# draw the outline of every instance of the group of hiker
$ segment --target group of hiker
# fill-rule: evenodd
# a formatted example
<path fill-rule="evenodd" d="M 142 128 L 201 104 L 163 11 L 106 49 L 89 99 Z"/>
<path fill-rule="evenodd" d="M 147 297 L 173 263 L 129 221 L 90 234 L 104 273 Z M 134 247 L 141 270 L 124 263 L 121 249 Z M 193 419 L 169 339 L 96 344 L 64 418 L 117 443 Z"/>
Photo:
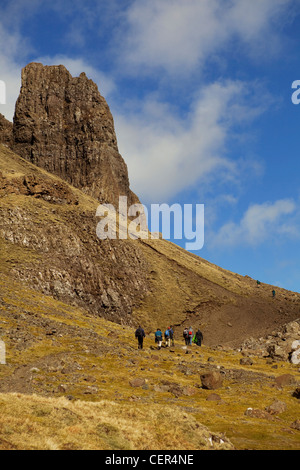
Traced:
<path fill-rule="evenodd" d="M 174 346 L 174 330 L 172 326 L 168 326 L 164 332 L 158 327 L 155 333 L 155 342 L 157 345 L 158 349 L 161 349 L 164 341 L 166 347 Z M 203 335 L 199 328 L 194 335 L 193 327 L 188 328 L 184 328 L 183 336 L 186 346 L 194 344 L 201 346 L 203 339 Z M 146 335 L 144 330 L 140 325 L 135 332 L 135 336 L 138 341 L 138 349 L 143 349 L 143 341 Z"/>
<path fill-rule="evenodd" d="M 163 342 L 163 336 L 164 336 L 165 344 L 166 347 L 170 347 L 172 342 L 172 346 L 174 346 L 174 331 L 172 325 L 165 330 L 164 335 L 159 327 L 155 333 L 155 342 L 157 345 L 159 350 L 160 349 L 161 349 Z"/>
<path fill-rule="evenodd" d="M 195 334 L 194 333 L 193 329 L 191 326 L 188 328 L 186 327 L 183 332 L 183 336 L 185 341 L 186 346 L 194 344 L 193 343 L 199 346 L 201 346 L 203 339 L 203 335 L 199 328 Z"/>

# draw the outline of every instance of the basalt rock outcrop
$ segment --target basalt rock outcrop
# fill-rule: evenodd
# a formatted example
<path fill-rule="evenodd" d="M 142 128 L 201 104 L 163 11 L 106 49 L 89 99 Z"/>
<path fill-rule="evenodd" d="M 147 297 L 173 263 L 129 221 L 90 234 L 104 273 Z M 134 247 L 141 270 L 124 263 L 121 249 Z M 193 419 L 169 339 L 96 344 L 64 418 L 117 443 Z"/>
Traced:
<path fill-rule="evenodd" d="M 294 364 L 300 364 L 300 318 L 281 326 L 279 330 L 277 331 L 270 332 L 267 336 L 258 338 L 249 338 L 243 342 L 241 348 L 244 355 L 251 356 L 266 357 L 274 360 L 285 361 L 289 361 Z"/>
<path fill-rule="evenodd" d="M 9 121 L 0 113 L 0 143 L 1 143 L 8 146 L 8 147 L 12 147 L 13 141 L 13 126 L 11 122 Z"/>
<path fill-rule="evenodd" d="M 113 118 L 107 103 L 100 93 L 96 84 L 83 73 L 78 77 L 73 77 L 63 65 L 53 66 L 45 66 L 39 63 L 30 63 L 22 71 L 22 84 L 19 97 L 16 104 L 13 127 L 13 141 L 12 150 L 32 163 L 62 178 L 72 185 L 102 202 L 117 204 L 119 195 L 127 196 L 129 204 L 139 201 L 130 189 L 127 166 L 118 149 Z"/>

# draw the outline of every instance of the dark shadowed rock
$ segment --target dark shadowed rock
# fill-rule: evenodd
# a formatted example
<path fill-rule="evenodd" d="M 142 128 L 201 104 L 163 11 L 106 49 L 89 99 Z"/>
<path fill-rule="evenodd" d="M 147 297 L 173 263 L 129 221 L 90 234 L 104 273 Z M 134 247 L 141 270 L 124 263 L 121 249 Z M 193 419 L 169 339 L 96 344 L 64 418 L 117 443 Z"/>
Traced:
<path fill-rule="evenodd" d="M 292 396 L 298 399 L 300 399 L 300 387 L 297 387 L 293 393 Z"/>
<path fill-rule="evenodd" d="M 13 134 L 13 124 L 9 121 L 0 113 L 0 143 L 4 144 L 10 147 L 12 146 Z"/>

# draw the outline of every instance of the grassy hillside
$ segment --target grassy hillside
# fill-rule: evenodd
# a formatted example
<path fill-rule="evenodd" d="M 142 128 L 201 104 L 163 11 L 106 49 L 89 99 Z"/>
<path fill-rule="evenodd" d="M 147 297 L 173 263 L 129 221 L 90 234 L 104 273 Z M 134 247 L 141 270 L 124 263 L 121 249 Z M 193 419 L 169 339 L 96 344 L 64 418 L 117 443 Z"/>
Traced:
<path fill-rule="evenodd" d="M 299 317 L 299 295 L 279 288 L 275 300 L 269 295 L 273 287 L 264 285 L 258 289 L 254 280 L 224 270 L 165 241 L 99 241 L 95 234 L 97 201 L 23 160 L 4 147 L 0 146 L 0 336 L 6 347 L 6 364 L 0 365 L 0 449 L 233 449 L 300 449 L 300 434 L 295 423 L 299 416 L 299 401 L 293 394 L 300 380 L 298 367 L 286 362 L 271 362 L 263 358 L 255 358 L 252 365 L 240 365 L 242 355 L 236 350 L 215 348 L 219 344 L 236 345 L 249 336 L 260 335 L 282 324 Z M 162 330 L 171 323 L 175 326 L 175 346 L 156 351 L 153 334 L 158 325 Z M 200 348 L 194 345 L 186 349 L 182 340 L 182 327 L 190 323 L 195 327 L 200 326 L 204 334 L 204 345 Z M 224 381 L 221 388 L 215 391 L 203 389 L 199 375 L 207 371 L 222 371 Z M 134 331 L 140 321 L 147 332 L 144 351 L 138 351 Z M 284 410 L 277 415 L 266 411 L 275 399 L 285 403 Z M 293 379 L 279 388 L 275 379 L 286 374 Z"/>
<path fill-rule="evenodd" d="M 300 295 L 276 287 L 276 299 L 272 298 L 272 286 L 262 284 L 258 289 L 255 280 L 227 271 L 204 260 L 165 240 L 99 240 L 96 235 L 96 227 L 99 220 L 96 216 L 97 201 L 52 175 L 23 160 L 5 147 L 0 145 L 0 245 L 2 260 L 2 270 L 8 269 L 13 277 L 27 283 L 30 287 L 71 305 L 75 305 L 113 321 L 134 326 L 141 322 L 149 332 L 173 324 L 179 326 L 189 323 L 204 330 L 206 341 L 209 345 L 225 344 L 238 345 L 247 337 L 264 335 L 280 325 L 299 317 L 300 305 Z"/>
<path fill-rule="evenodd" d="M 222 351 L 204 345 L 200 348 L 194 345 L 186 349 L 181 338 L 181 329 L 175 329 L 175 347 L 156 350 L 153 334 L 146 337 L 143 350 L 138 350 L 133 328 L 117 324 L 89 315 L 86 311 L 75 308 L 26 288 L 21 284 L 11 281 L 5 275 L 1 277 L 0 325 L 1 337 L 6 345 L 6 365 L 0 365 L 0 449 L 208 449 L 212 448 L 239 449 L 300 449 L 300 432 L 292 426 L 299 417 L 299 404 L 293 393 L 300 378 L 298 367 L 288 363 L 254 359 L 252 366 L 240 365 L 241 353 L 232 350 Z M 225 377 L 222 387 L 214 391 L 201 388 L 200 373 L 221 369 Z M 264 411 L 275 399 L 284 402 L 287 409 L 279 415 L 273 415 Z M 277 386 L 276 378 L 288 373 L 295 379 L 281 388 Z M 261 411 L 259 417 L 245 414 L 248 408 Z M 165 422 L 172 423 L 166 429 Z"/>

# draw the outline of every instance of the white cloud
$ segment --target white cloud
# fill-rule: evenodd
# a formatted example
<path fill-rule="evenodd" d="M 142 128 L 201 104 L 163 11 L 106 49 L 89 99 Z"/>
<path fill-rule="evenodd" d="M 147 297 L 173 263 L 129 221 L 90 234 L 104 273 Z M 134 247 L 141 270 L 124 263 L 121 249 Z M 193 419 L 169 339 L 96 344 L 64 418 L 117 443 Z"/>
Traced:
<path fill-rule="evenodd" d="M 133 71 L 137 68 L 140 72 L 158 68 L 171 74 L 176 72 L 181 74 L 190 73 L 198 67 L 205 65 L 205 61 L 216 53 L 221 52 L 234 41 L 234 48 L 243 46 L 247 54 L 255 49 L 255 53 L 267 52 L 268 56 L 279 46 L 276 31 L 277 25 L 284 23 L 284 18 L 291 10 L 292 0 L 229 0 L 225 2 L 221 0 L 159 0 L 135 0 L 128 9 L 126 17 L 128 27 L 124 33 L 124 49 L 122 48 L 122 60 L 128 71 Z M 276 40 L 276 48 L 272 47 Z"/>
<path fill-rule="evenodd" d="M 2 46 L 0 50 L 0 80 L 4 81 L 6 90 L 6 104 L 0 104 L 0 113 L 4 115 L 8 119 L 12 121 L 14 113 L 16 99 L 17 99 L 20 90 L 21 80 L 21 67 L 20 63 L 16 57 L 19 55 L 19 51 L 24 49 L 24 44 L 18 33 L 9 33 L 3 26 L 0 20 L 0 43 Z"/>
<path fill-rule="evenodd" d="M 282 199 L 272 203 L 268 202 L 251 205 L 238 223 L 234 222 L 229 222 L 223 225 L 216 235 L 209 234 L 208 242 L 213 246 L 222 247 L 231 246 L 248 245 L 257 246 L 269 240 L 283 236 L 299 236 L 299 220 L 297 212 L 297 205 L 292 199 Z"/>
<path fill-rule="evenodd" d="M 239 82 L 228 81 L 223 83 L 217 82 L 202 88 L 189 111 L 188 115 L 183 116 L 179 114 L 177 109 L 150 98 L 144 102 L 140 110 L 128 109 L 114 114 L 120 151 L 128 165 L 131 184 L 133 189 L 145 203 L 158 202 L 166 202 L 182 191 L 194 189 L 199 185 L 209 185 L 219 181 L 239 179 L 240 171 L 235 162 L 230 159 L 226 153 L 228 140 L 232 133 L 235 125 L 253 118 L 265 110 L 264 104 L 261 108 L 260 101 L 252 96 L 252 85 Z"/>

